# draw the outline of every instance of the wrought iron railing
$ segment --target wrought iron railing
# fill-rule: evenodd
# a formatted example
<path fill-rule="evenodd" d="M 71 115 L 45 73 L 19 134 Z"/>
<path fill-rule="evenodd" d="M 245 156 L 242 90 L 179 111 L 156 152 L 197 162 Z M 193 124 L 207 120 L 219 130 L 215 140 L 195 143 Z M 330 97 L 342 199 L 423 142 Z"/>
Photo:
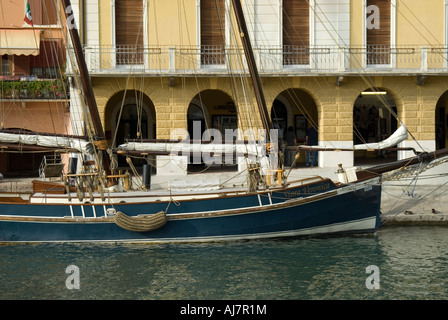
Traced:
<path fill-rule="evenodd" d="M 225 46 L 201 46 L 201 51 L 200 55 L 201 59 L 201 64 L 202 66 L 213 65 L 224 65 L 226 61 L 226 50 Z"/>
<path fill-rule="evenodd" d="M 367 45 L 367 52 L 366 61 L 367 65 L 390 65 L 391 63 L 391 53 L 392 55 L 391 46 L 389 45 Z"/>
<path fill-rule="evenodd" d="M 370 45 L 366 46 L 339 47 L 335 46 L 311 46 L 255 47 L 254 52 L 259 68 L 260 74 L 289 74 L 316 73 L 337 74 L 370 73 L 436 73 L 448 71 L 447 59 L 448 55 L 448 47 L 440 46 L 410 46 Z M 244 59 L 240 59 L 243 54 L 242 48 L 217 46 L 176 46 L 144 47 L 102 46 L 92 47 L 85 47 L 85 55 L 89 69 L 92 74 L 113 74 L 133 71 L 151 74 L 197 74 L 210 75 L 222 73 L 231 70 L 235 72 L 245 72 Z"/>
<path fill-rule="evenodd" d="M 117 66 L 118 65 L 140 65 L 144 63 L 144 59 L 145 51 L 143 46 L 137 45 L 122 45 L 116 47 L 116 57 L 115 57 Z"/>
<path fill-rule="evenodd" d="M 286 45 L 284 46 L 283 47 L 283 65 L 287 66 L 290 65 L 309 65 L 310 61 L 310 49 L 312 49 L 308 46 L 298 45 Z"/>

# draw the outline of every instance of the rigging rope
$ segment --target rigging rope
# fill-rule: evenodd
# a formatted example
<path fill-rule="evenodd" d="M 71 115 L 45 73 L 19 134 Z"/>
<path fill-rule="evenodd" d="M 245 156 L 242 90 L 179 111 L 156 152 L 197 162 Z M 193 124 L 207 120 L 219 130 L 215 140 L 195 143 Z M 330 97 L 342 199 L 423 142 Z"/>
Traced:
<path fill-rule="evenodd" d="M 126 157 L 126 161 L 131 169 L 134 175 L 138 180 L 138 184 L 140 189 L 146 190 L 146 188 L 144 184 L 143 183 L 143 179 L 139 174 L 133 163 L 131 158 L 130 157 Z"/>
<path fill-rule="evenodd" d="M 369 87 L 373 91 L 379 91 L 379 89 L 375 87 L 373 81 L 369 76 L 365 76 L 366 72 L 361 63 L 356 56 L 353 57 L 357 62 L 364 74 L 359 73 L 359 75 L 365 82 Z M 399 121 L 402 126 L 405 126 L 403 122 L 398 118 L 398 116 L 392 108 L 387 102 L 383 96 L 378 95 L 379 100 L 394 117 Z M 348 46 L 339 34 L 331 21 L 327 16 L 320 6 L 317 2 L 313 3 L 320 9 L 320 11 L 336 33 L 346 48 Z M 317 16 L 319 20 L 324 27 L 327 32 L 331 37 L 337 45 L 338 42 L 322 20 L 319 14 L 317 14 L 313 6 L 309 4 L 309 0 L 306 0 L 314 13 L 315 16 Z M 412 138 L 420 148 L 424 151 L 425 149 L 410 131 L 408 129 L 408 132 Z"/>

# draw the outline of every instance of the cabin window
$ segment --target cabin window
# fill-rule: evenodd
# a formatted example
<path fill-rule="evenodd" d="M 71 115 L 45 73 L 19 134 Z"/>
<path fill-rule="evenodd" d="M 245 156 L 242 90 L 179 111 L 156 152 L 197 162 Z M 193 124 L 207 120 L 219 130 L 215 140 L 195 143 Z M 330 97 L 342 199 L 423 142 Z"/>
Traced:
<path fill-rule="evenodd" d="M 283 11 L 282 15 L 283 21 L 283 65 L 308 65 L 309 63 L 310 26 L 310 18 L 309 20 L 310 13 L 309 0 L 290 0 L 286 1 L 283 1 Z"/>

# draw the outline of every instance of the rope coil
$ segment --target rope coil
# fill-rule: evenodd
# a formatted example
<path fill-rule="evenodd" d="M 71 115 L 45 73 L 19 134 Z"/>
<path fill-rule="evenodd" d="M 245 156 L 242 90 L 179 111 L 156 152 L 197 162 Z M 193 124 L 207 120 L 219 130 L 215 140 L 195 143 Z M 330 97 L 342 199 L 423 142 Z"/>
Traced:
<path fill-rule="evenodd" d="M 161 211 L 153 215 L 137 216 L 132 217 L 127 215 L 120 211 L 117 211 L 114 216 L 114 221 L 117 225 L 126 230 L 136 232 L 147 232 L 159 229 L 166 224 L 167 220 L 165 211 Z"/>

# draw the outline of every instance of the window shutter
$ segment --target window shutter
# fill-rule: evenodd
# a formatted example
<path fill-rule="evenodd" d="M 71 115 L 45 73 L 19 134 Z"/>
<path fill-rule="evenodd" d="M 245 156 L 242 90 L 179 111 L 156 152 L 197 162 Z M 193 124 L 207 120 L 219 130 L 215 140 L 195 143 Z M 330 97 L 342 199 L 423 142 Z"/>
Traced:
<path fill-rule="evenodd" d="M 390 0 L 367 0 L 367 6 L 373 5 L 378 7 L 379 11 L 379 29 L 371 28 L 367 28 L 366 32 L 367 50 L 367 64 L 390 64 L 390 52 L 391 30 L 391 5 Z"/>
<path fill-rule="evenodd" d="M 201 32 L 201 48 L 202 46 L 201 58 L 202 64 L 225 64 L 225 54 L 224 50 L 225 46 L 225 0 L 201 0 L 200 6 Z"/>
<path fill-rule="evenodd" d="M 59 8 L 55 4 L 55 0 L 29 0 L 32 19 L 34 25 L 53 25 L 58 24 L 58 18 L 56 8 Z"/>
<path fill-rule="evenodd" d="M 309 45 L 310 41 L 309 22 L 309 16 L 310 12 L 308 0 L 283 0 L 283 42 L 284 64 L 287 65 L 292 65 L 309 64 Z"/>
<path fill-rule="evenodd" d="M 32 20 L 34 25 L 41 25 L 43 24 L 42 15 L 42 1 L 40 0 L 31 0 L 29 1 Z"/>
<path fill-rule="evenodd" d="M 124 65 L 143 64 L 143 0 L 116 0 L 115 5 L 115 26 L 117 59 L 116 63 L 120 65 Z"/>

